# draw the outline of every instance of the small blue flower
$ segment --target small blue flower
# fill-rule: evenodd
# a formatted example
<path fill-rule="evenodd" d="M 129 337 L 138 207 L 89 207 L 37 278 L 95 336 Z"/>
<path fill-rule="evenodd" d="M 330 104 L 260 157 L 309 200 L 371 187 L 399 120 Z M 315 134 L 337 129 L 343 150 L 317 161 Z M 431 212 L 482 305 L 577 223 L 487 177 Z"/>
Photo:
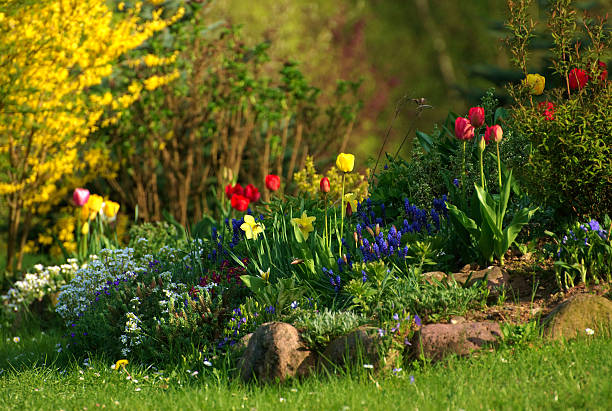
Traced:
<path fill-rule="evenodd" d="M 380 328 L 379 327 L 378 332 L 379 337 L 383 337 L 385 334 L 385 330 L 384 330 Z"/>
<path fill-rule="evenodd" d="M 456 177 L 453 181 L 453 184 L 457 187 L 459 187 L 459 181 Z"/>
<path fill-rule="evenodd" d="M 297 301 L 293 301 L 291 304 L 291 308 L 293 309 L 297 309 L 299 304 L 298 303 Z"/>
<path fill-rule="evenodd" d="M 422 325 L 422 322 L 419 316 L 417 315 L 415 315 L 414 318 L 414 323 L 419 327 L 423 326 Z"/>

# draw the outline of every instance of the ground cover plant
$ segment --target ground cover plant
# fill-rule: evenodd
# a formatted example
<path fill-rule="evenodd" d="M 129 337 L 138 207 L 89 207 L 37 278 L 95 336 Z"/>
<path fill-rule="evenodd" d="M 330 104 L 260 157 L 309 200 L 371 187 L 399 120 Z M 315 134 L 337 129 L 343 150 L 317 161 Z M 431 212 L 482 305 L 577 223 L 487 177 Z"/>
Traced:
<path fill-rule="evenodd" d="M 492 89 L 465 113 L 452 113 L 430 133 L 416 131 L 411 157 L 386 153 L 371 163 L 350 153 L 350 134 L 361 106 L 357 98 L 360 81 L 339 81 L 335 95 L 324 96 L 304 78 L 295 62 L 283 62 L 281 72 L 267 69 L 266 42 L 249 49 L 241 40 L 238 28 L 207 21 L 206 4 L 155 1 L 98 3 L 69 15 L 78 22 L 104 16 L 111 31 L 124 30 L 137 38 L 117 52 L 109 39 L 111 55 L 97 61 L 105 70 L 87 75 L 90 49 L 60 66 L 57 83 L 33 83 L 32 92 L 52 105 L 51 113 L 76 128 L 62 137 L 75 156 L 101 155 L 108 164 L 90 158 L 87 167 L 61 168 L 52 165 L 65 153 L 37 135 L 46 123 L 35 124 L 17 91 L 8 88 L 2 98 L 21 109 L 28 122 L 10 117 L 12 110 L 1 109 L 0 163 L 7 166 L 0 192 L 11 206 L 7 273 L 2 288 L 0 367 L 4 403 L 9 407 L 170 407 L 180 400 L 187 408 L 276 407 L 359 408 L 396 407 L 398 392 L 411 393 L 409 408 L 484 407 L 510 408 L 553 407 L 557 403 L 596 408 L 611 391 L 591 388 L 603 384 L 611 363 L 609 356 L 611 312 L 612 224 L 607 206 L 610 86 L 607 76 L 610 37 L 606 19 L 584 19 L 584 32 L 575 31 L 576 15 L 569 0 L 552 1 L 546 32 L 552 36 L 550 81 L 528 70 L 528 41 L 535 31 L 528 17 L 529 0 L 509 1 L 508 46 L 525 78 L 506 87 L 514 102 L 503 108 Z M 28 37 L 27 15 L 44 11 L 54 22 L 75 5 L 51 1 L 38 4 L 8 2 L 0 15 L 0 27 L 19 26 Z M 574 341 L 554 341 L 550 320 L 584 298 L 599 305 L 604 316 L 582 318 L 572 323 Z M 30 248 L 56 256 L 61 264 L 39 264 L 20 274 L 22 250 Z M 13 34 L 0 38 L 25 70 L 9 74 L 26 83 L 33 69 L 19 54 L 22 41 Z M 75 81 L 74 92 L 57 101 L 50 97 L 55 88 Z M 65 56 L 70 38 L 59 38 L 58 45 L 40 50 Z M 83 107 L 70 113 L 85 122 L 62 118 L 60 106 Z M 31 142 L 33 153 L 14 144 L 17 137 Z M 449 390 L 448 377 L 471 383 Z M 290 362 L 289 371 L 273 370 L 275 363 Z M 428 102 L 415 98 L 417 116 Z M 291 354 L 282 354 L 294 341 L 298 347 Z M 62 399 L 66 385 L 74 389 L 70 397 Z M 50 393 L 42 406 L 39 392 Z"/>

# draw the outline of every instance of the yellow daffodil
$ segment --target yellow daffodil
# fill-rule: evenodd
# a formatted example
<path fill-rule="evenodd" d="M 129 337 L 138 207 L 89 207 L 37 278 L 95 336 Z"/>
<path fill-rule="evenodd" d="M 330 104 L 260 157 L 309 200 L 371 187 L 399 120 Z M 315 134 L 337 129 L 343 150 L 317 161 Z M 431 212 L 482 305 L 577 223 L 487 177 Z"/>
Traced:
<path fill-rule="evenodd" d="M 526 78 L 522 81 L 530 88 L 530 94 L 537 95 L 541 95 L 545 87 L 545 77 L 538 74 L 527 74 Z"/>
<path fill-rule="evenodd" d="M 263 224 L 255 222 L 254 217 L 250 215 L 244 215 L 244 223 L 240 226 L 241 230 L 245 232 L 247 239 L 257 239 L 258 234 L 262 233 L 264 230 Z"/>
<path fill-rule="evenodd" d="M 353 170 L 354 166 L 355 157 L 351 154 L 340 153 L 337 157 L 336 162 L 336 167 L 340 170 L 345 173 L 351 172 Z"/>
<path fill-rule="evenodd" d="M 351 206 L 351 210 L 352 212 L 356 212 L 357 210 L 357 204 L 358 202 L 356 197 L 354 193 L 349 193 L 345 195 L 344 199 L 345 203 L 349 204 Z"/>
<path fill-rule="evenodd" d="M 115 364 L 115 370 L 119 371 L 121 367 L 122 368 L 126 368 L 124 367 L 129 363 L 127 359 L 119 359 Z"/>
<path fill-rule="evenodd" d="M 299 218 L 294 218 L 290 221 L 301 231 L 305 239 L 308 239 L 309 233 L 314 231 L 313 223 L 316 219 L 316 217 L 308 217 L 305 210 Z"/>
<path fill-rule="evenodd" d="M 260 268 L 259 270 L 261 278 L 266 282 L 268 282 L 270 274 L 270 269 L 269 267 L 267 271 L 262 271 Z"/>
<path fill-rule="evenodd" d="M 107 217 L 111 219 L 115 218 L 117 214 L 120 207 L 121 206 L 117 203 L 109 200 L 104 203 L 104 205 L 103 210 L 106 217 Z"/>

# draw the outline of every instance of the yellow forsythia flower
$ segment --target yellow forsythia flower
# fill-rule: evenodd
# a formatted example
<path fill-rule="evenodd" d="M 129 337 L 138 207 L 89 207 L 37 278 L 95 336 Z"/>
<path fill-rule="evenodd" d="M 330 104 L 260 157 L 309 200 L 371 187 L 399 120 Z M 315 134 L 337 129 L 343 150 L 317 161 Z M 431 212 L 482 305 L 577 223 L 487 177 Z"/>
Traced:
<path fill-rule="evenodd" d="M 530 94 L 537 95 L 541 95 L 545 87 L 545 77 L 538 74 L 527 74 L 526 78 L 522 81 L 530 88 Z"/>
<path fill-rule="evenodd" d="M 354 166 L 355 156 L 351 154 L 340 153 L 337 157 L 336 161 L 336 165 L 339 170 L 345 173 L 350 172 L 353 170 Z"/>

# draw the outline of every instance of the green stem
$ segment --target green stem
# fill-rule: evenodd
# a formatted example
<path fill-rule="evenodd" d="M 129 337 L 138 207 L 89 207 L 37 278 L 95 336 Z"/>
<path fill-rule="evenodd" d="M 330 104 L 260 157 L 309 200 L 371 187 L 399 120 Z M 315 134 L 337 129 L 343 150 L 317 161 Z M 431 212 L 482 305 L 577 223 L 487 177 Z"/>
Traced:
<path fill-rule="evenodd" d="M 481 185 L 484 189 L 485 185 L 484 177 L 483 164 L 483 154 L 484 150 L 480 149 L 479 148 L 480 154 L 480 167 L 481 181 Z"/>
<path fill-rule="evenodd" d="M 328 229 L 327 207 L 327 193 L 324 193 L 324 200 L 325 218 L 324 237 L 324 243 L 326 247 L 330 246 L 331 245 L 329 240 Z"/>
<path fill-rule="evenodd" d="M 344 227 L 344 217 L 345 213 L 344 204 L 344 197 L 345 183 L 346 173 L 343 173 L 342 183 L 342 187 L 341 208 L 341 228 L 339 242 L 339 253 L 341 258 L 342 256 L 342 239 L 344 236 L 343 225 Z"/>
<path fill-rule="evenodd" d="M 461 172 L 461 183 L 462 203 L 466 202 L 465 201 L 465 186 L 464 182 L 465 168 L 465 156 L 466 146 L 466 142 L 464 139 L 463 144 L 462 167 Z"/>
<path fill-rule="evenodd" d="M 499 146 L 499 142 L 496 143 L 497 147 L 497 154 L 498 172 L 498 176 L 500 193 L 500 195 L 502 191 L 502 187 L 501 168 L 500 155 Z"/>

